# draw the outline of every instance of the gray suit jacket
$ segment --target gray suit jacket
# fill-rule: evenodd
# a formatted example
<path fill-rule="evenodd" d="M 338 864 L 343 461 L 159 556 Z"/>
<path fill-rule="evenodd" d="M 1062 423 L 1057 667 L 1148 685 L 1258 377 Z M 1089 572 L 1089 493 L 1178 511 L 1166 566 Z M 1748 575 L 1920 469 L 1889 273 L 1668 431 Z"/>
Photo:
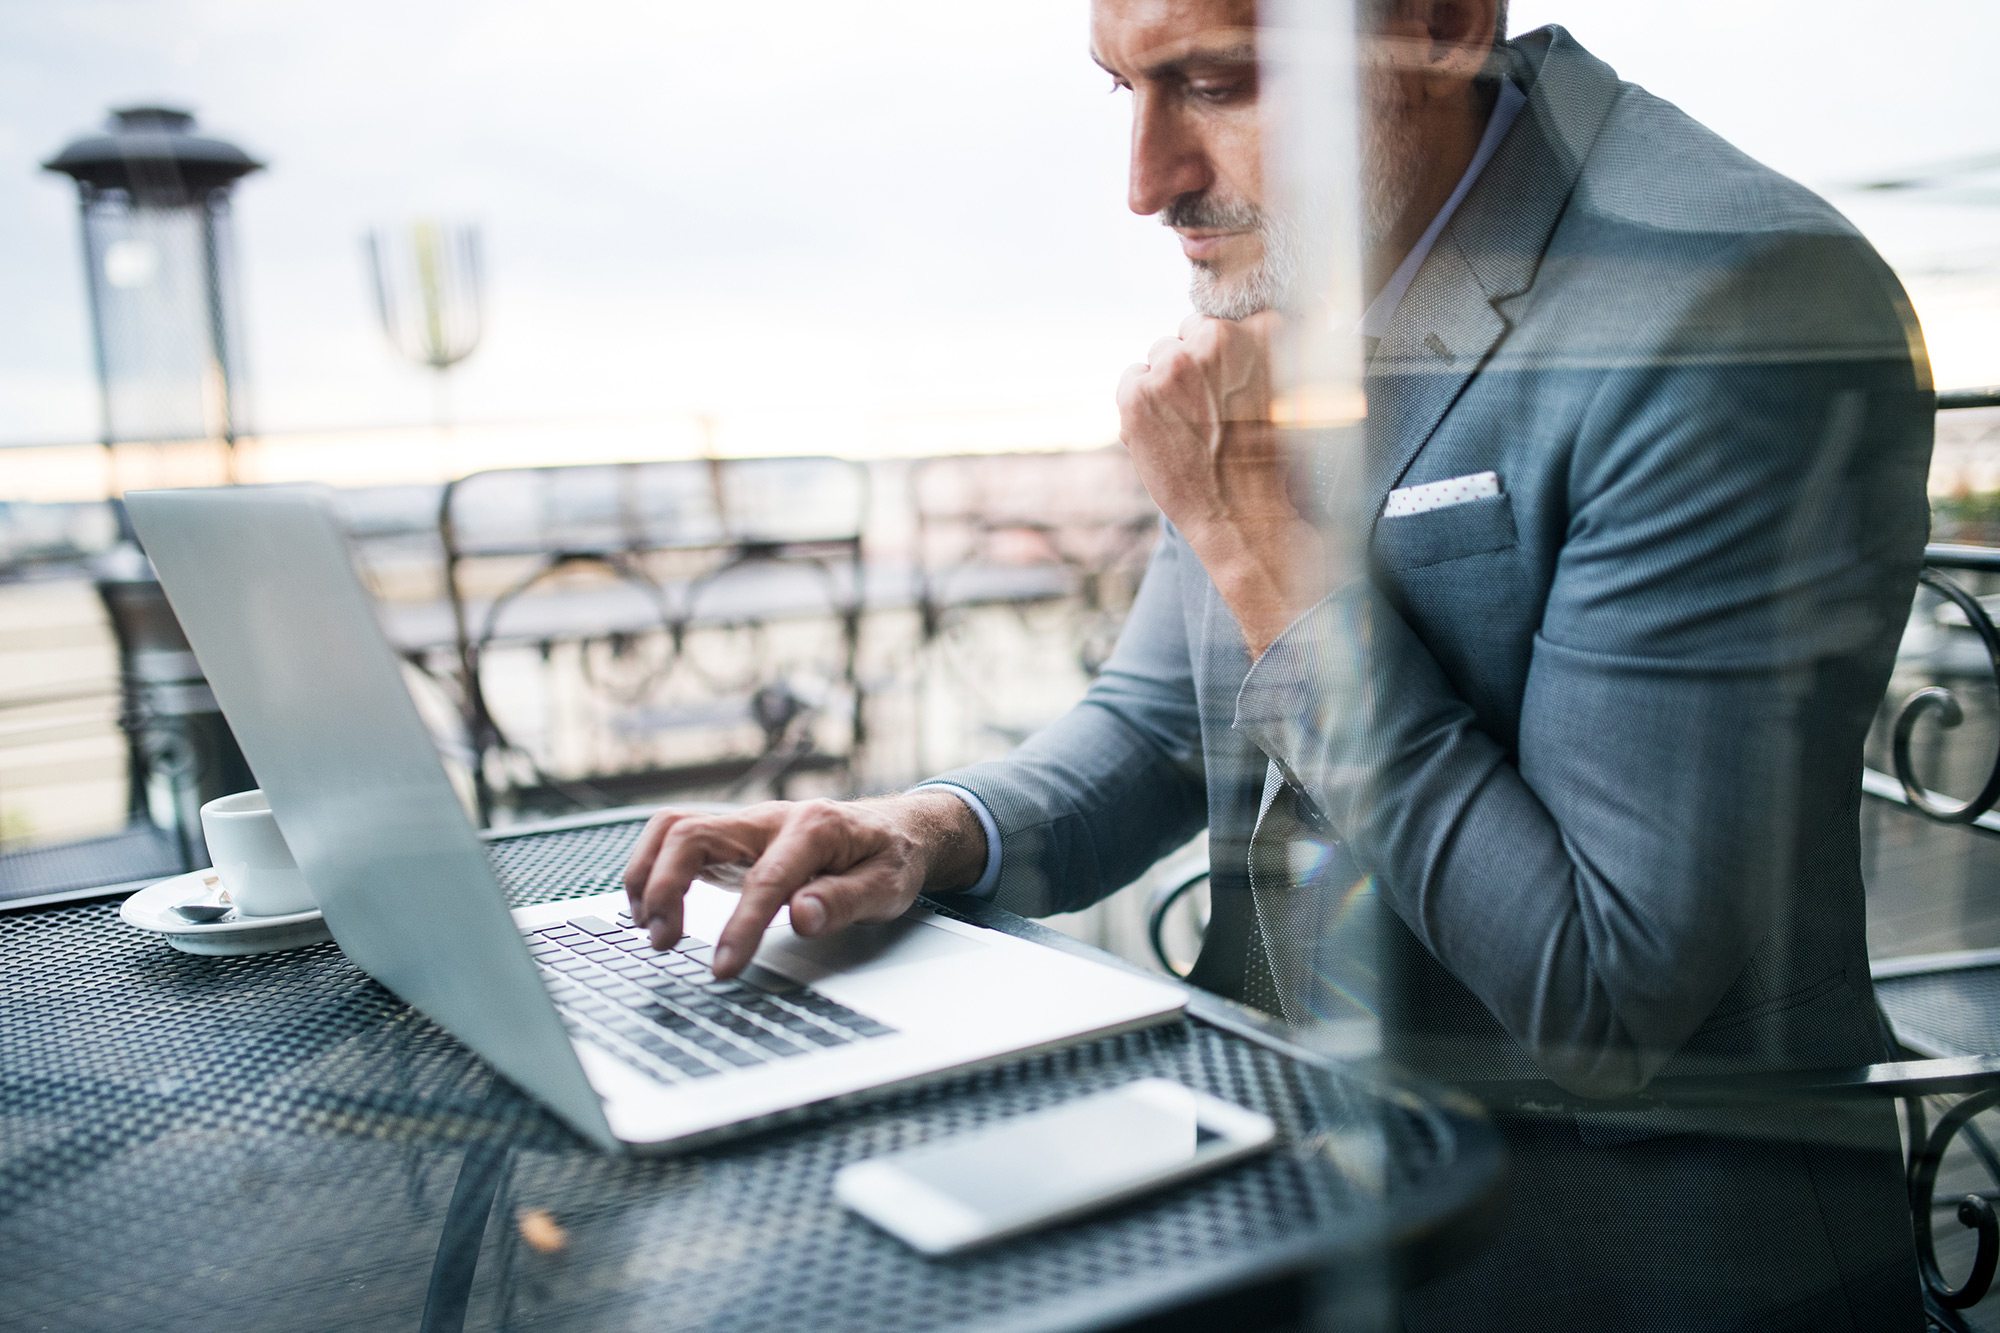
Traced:
<path fill-rule="evenodd" d="M 1364 513 L 1378 515 L 1391 488 L 1493 470 L 1502 496 L 1370 523 L 1372 568 L 1293 625 L 1253 666 L 1227 609 L 1181 538 L 1166 531 L 1115 655 L 1080 705 L 1007 758 L 948 775 L 986 801 L 1001 829 L 1000 901 L 1031 913 L 1073 909 L 1112 891 L 1207 823 L 1215 914 L 1196 978 L 1274 1008 L 1346 967 L 1321 938 L 1264 940 L 1259 924 L 1377 909 L 1383 1041 L 1403 1061 L 1444 1079 L 1540 1074 L 1588 1095 L 1628 1093 L 1661 1072 L 1844 1065 L 1884 1056 L 1868 978 L 1858 843 L 1860 743 L 1886 682 L 1922 553 L 1933 401 L 1916 328 L 1899 285 L 1871 249 L 1833 209 L 1607 69 L 1557 28 L 1509 44 L 1529 105 L 1424 264 L 1369 367 Z M 1769 1274 L 1772 1292 L 1821 1292 L 1880 1262 L 1915 1289 L 1890 1171 L 1855 1187 L 1890 1223 Z M 1249 888 L 1249 866 L 1281 863 L 1262 842 L 1306 834 L 1322 844 L 1292 883 Z M 1584 1117 L 1570 1132 L 1581 1148 L 1629 1142 L 1686 1125 Z M 1716 1223 L 1700 1203 L 1655 1244 Z M 1861 1131 L 1872 1153 L 1884 1150 L 1885 1121 Z"/>

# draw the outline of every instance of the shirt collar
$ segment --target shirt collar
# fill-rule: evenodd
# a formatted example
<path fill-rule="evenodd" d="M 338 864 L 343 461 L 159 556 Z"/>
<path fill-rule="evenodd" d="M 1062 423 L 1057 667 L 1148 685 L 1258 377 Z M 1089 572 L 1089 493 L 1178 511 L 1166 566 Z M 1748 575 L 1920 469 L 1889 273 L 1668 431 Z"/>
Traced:
<path fill-rule="evenodd" d="M 1528 100 L 1523 90 L 1510 79 L 1502 79 L 1493 109 L 1475 153 L 1453 191 L 1420 237 L 1363 313 L 1360 330 L 1363 337 L 1380 338 L 1386 334 L 1397 305 L 1414 280 L 1438 238 L 1498 148 Z"/>

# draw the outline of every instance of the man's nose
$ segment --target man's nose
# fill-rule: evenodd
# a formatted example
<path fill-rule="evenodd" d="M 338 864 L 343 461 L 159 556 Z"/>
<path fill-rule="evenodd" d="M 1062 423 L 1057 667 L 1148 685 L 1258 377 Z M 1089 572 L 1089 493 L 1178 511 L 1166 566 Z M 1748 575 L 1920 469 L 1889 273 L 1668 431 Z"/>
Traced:
<path fill-rule="evenodd" d="M 1128 182 L 1128 205 L 1135 214 L 1150 215 L 1159 212 L 1182 195 L 1201 193 L 1213 182 L 1212 171 L 1197 137 L 1189 134 L 1169 111 L 1155 103 L 1135 105 Z"/>

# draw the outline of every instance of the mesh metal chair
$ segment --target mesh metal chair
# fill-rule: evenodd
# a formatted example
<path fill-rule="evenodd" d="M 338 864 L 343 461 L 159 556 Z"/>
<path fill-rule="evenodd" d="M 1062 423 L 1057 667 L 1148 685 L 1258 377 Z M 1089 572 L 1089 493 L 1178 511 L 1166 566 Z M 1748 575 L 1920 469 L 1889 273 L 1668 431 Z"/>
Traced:
<path fill-rule="evenodd" d="M 1063 692 L 1040 692 L 1025 709 L 1018 647 L 1000 659 L 986 635 L 996 615 L 1055 618 L 1059 628 L 1034 640 L 1063 646 L 1063 656 L 1025 669 L 1074 670 L 1079 688 L 1108 658 L 1154 545 L 1160 518 L 1122 447 L 1081 452 L 949 456 L 924 459 L 909 474 L 914 525 L 916 599 L 927 689 L 948 684 L 957 711 L 982 739 L 969 747 L 972 754 L 1020 741 L 1049 718 L 1036 710 Z M 931 772 L 969 757 L 958 748 L 934 755 L 929 736 L 917 735 L 918 769 Z"/>
<path fill-rule="evenodd" d="M 867 730 L 858 677 L 865 473 L 853 463 L 821 456 L 511 469 L 474 473 L 445 487 L 438 509 L 454 688 L 469 751 L 475 800 L 484 821 L 501 805 L 602 805 L 660 790 L 720 785 L 732 793 L 760 784 L 778 793 L 796 773 L 830 768 L 848 773 Z M 539 683 L 513 692 L 540 710 L 539 739 L 529 739 L 519 706 L 506 722 L 494 701 L 496 664 L 505 655 L 515 675 L 539 669 Z M 809 643 L 801 628 L 810 622 L 832 631 Z M 834 718 L 844 721 L 844 736 L 828 739 Z"/>

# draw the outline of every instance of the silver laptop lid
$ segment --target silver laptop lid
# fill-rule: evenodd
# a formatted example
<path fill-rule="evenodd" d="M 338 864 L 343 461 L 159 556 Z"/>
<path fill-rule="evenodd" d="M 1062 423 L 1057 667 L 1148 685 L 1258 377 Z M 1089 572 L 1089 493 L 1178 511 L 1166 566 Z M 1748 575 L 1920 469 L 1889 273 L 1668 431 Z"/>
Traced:
<path fill-rule="evenodd" d="M 321 488 L 292 486 L 141 492 L 127 496 L 127 508 L 175 613 L 340 947 L 361 969 L 439 1024 L 588 1136 L 609 1143 L 609 1126 L 493 877 L 485 851 L 451 786 L 352 563 L 347 541 Z"/>

